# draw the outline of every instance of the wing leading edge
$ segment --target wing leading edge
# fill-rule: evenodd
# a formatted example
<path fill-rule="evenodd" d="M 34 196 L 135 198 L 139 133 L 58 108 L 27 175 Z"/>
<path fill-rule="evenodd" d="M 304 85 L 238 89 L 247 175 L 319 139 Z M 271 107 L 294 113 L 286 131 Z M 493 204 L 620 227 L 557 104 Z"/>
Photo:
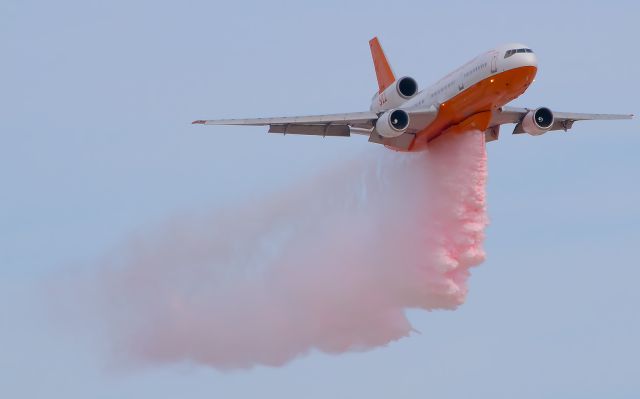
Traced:
<path fill-rule="evenodd" d="M 380 114 L 372 112 L 363 112 L 302 116 L 263 118 L 239 119 L 197 120 L 192 124 L 211 125 L 260 126 L 269 126 L 268 133 L 325 136 L 339 136 L 348 137 L 353 133 L 369 136 L 369 141 L 402 150 L 408 150 L 416 134 L 430 124 L 437 117 L 437 111 L 434 107 L 427 109 L 416 109 L 406 110 L 410 117 L 410 123 L 406 132 L 400 136 L 393 138 L 384 138 L 377 133 L 374 128 Z M 521 123 L 527 113 L 534 110 L 529 108 L 504 107 L 493 112 L 493 116 L 488 129 L 485 133 L 487 141 L 497 140 L 500 126 L 509 123 L 516 124 L 513 134 L 525 133 Z M 630 114 L 599 114 L 554 112 L 554 122 L 549 131 L 562 130 L 566 131 L 572 128 L 574 122 L 585 120 L 607 120 L 630 119 L 634 116 Z"/>
<path fill-rule="evenodd" d="M 352 113 L 285 117 L 238 119 L 198 120 L 191 123 L 195 124 L 210 125 L 269 126 L 269 133 L 294 134 L 328 136 L 350 136 L 351 128 L 360 129 L 372 129 L 379 116 L 372 112 L 356 112 Z"/>
<path fill-rule="evenodd" d="M 601 114 L 558 112 L 553 111 L 554 122 L 549 131 L 553 131 L 562 130 L 567 131 L 572 128 L 574 122 L 586 120 L 610 120 L 633 119 L 633 114 Z M 536 110 L 535 109 L 525 108 L 503 107 L 502 109 L 495 112 L 490 126 L 498 126 L 503 124 L 512 123 L 516 124 L 513 134 L 520 134 L 525 133 L 521 125 L 522 120 L 528 112 Z"/>
<path fill-rule="evenodd" d="M 404 149 L 408 148 L 416 133 L 424 128 L 434 120 L 438 112 L 433 108 L 431 109 L 418 109 L 406 110 L 410 117 L 410 123 L 406 133 L 397 138 L 387 139 L 381 137 L 373 130 L 380 114 L 372 112 L 361 112 L 338 114 L 284 117 L 241 119 L 197 120 L 191 124 L 212 125 L 258 126 L 269 126 L 269 133 L 327 136 L 349 136 L 353 133 L 370 136 L 369 141 Z"/>

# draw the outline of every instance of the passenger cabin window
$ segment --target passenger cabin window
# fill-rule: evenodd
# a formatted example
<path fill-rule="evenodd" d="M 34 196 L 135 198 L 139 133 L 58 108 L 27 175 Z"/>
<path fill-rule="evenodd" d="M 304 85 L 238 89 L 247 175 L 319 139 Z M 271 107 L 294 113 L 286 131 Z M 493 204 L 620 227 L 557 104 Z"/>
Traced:
<path fill-rule="evenodd" d="M 508 58 L 517 53 L 532 53 L 534 52 L 530 49 L 526 48 L 521 48 L 519 49 L 511 49 L 506 51 L 505 54 L 504 58 Z"/>

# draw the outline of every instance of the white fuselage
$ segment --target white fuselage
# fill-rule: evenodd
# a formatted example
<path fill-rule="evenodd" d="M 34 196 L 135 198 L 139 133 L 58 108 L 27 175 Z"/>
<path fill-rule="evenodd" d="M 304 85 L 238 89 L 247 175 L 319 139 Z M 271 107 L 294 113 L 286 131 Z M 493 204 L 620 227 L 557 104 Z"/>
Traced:
<path fill-rule="evenodd" d="M 484 53 L 476 57 L 427 88 L 422 90 L 402 104 L 397 108 L 408 109 L 438 107 L 460 93 L 480 82 L 500 73 L 525 66 L 537 67 L 537 57 L 526 45 L 514 43 L 504 45 Z M 370 107 L 374 111 L 383 111 L 390 108 L 376 102 Z M 529 52 L 514 53 L 505 58 L 507 51 L 525 49 Z"/>

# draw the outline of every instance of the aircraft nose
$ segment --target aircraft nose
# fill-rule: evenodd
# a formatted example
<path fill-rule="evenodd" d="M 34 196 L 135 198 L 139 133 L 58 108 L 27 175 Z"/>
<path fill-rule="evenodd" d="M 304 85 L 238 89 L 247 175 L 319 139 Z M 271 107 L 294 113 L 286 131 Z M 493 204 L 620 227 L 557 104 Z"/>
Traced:
<path fill-rule="evenodd" d="M 531 51 L 526 53 L 518 53 L 508 59 L 512 67 L 516 67 L 529 66 L 537 67 L 538 65 L 537 55 Z"/>
<path fill-rule="evenodd" d="M 537 55 L 534 53 L 533 52 L 524 54 L 523 55 L 528 66 L 533 66 L 537 67 L 538 66 L 538 62 Z"/>
<path fill-rule="evenodd" d="M 537 55 L 527 45 L 514 43 L 515 44 L 508 45 L 508 49 L 504 53 L 502 63 L 506 69 L 519 68 L 517 67 L 527 66 L 538 67 L 538 62 Z"/>

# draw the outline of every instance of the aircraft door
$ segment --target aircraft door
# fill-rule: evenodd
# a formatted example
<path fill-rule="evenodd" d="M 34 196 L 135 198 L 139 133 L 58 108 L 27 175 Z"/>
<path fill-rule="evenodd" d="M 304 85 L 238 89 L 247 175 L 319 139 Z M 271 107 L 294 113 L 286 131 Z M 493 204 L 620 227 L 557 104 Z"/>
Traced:
<path fill-rule="evenodd" d="M 494 52 L 491 57 L 492 57 L 491 64 L 491 72 L 492 74 L 497 72 L 498 68 L 497 67 L 497 61 L 498 53 L 496 52 Z"/>

